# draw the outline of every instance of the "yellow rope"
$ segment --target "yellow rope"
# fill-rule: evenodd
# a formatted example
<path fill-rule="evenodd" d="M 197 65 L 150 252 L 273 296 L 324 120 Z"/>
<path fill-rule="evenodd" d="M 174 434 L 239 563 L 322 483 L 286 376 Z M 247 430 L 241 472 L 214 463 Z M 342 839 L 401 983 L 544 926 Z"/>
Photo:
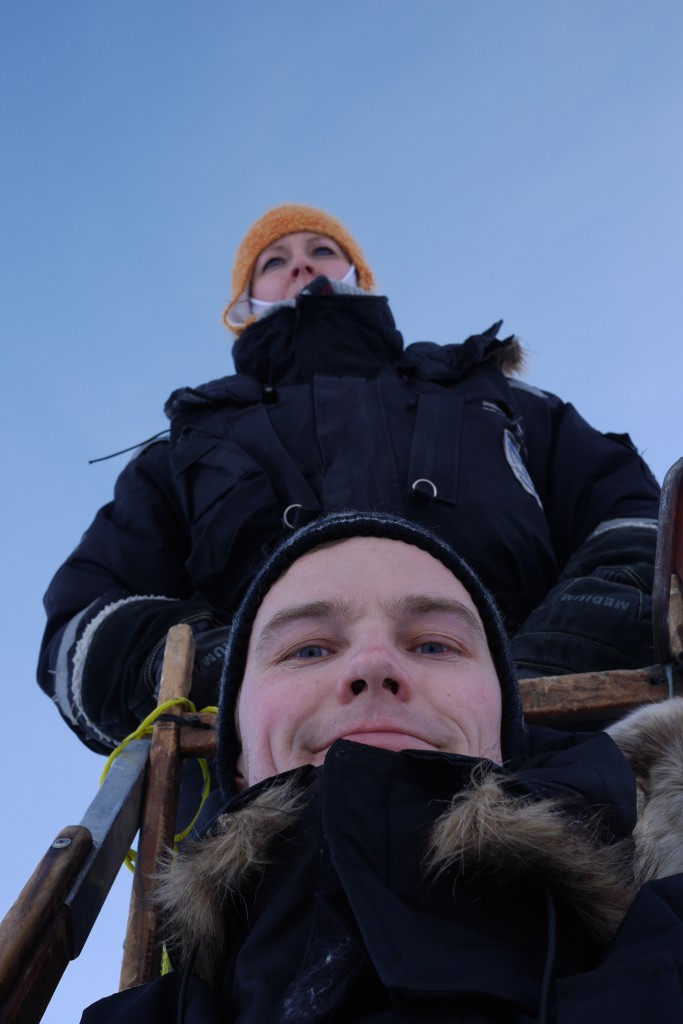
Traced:
<path fill-rule="evenodd" d="M 160 716 L 170 708 L 176 706 L 181 706 L 190 713 L 197 713 L 194 703 L 188 698 L 179 697 L 171 699 L 156 707 L 140 724 L 135 731 L 125 738 L 112 752 L 107 759 L 100 777 L 99 785 L 102 785 L 116 757 L 134 740 L 140 739 L 152 733 L 154 724 Z M 175 852 L 179 843 L 189 835 L 210 792 L 210 778 L 206 758 L 198 758 L 203 778 L 203 787 L 200 801 L 197 811 L 188 826 L 173 837 L 173 851 Z M 124 863 L 130 871 L 134 871 L 136 853 L 135 849 L 130 849 L 124 859 Z M 199 713 L 217 713 L 218 709 L 214 706 L 208 706 Z"/>
<path fill-rule="evenodd" d="M 109 755 L 100 776 L 99 785 L 101 787 L 114 761 L 125 748 L 134 740 L 140 739 L 152 733 L 154 724 L 160 716 L 171 707 L 180 706 L 190 713 L 196 713 L 195 704 L 188 698 L 174 698 L 159 705 L 142 721 L 135 731 L 125 738 Z M 191 831 L 210 792 L 210 776 L 205 758 L 197 758 L 203 777 L 202 793 L 197 811 L 187 827 L 174 836 L 172 848 L 174 861 L 178 845 Z M 165 943 L 162 948 L 161 975 L 169 974 L 173 969 Z M 123 862 L 132 873 L 135 869 L 136 851 L 131 848 L 126 855 Z M 207 706 L 199 713 L 217 713 L 219 709 L 215 706 Z"/>
<path fill-rule="evenodd" d="M 165 712 L 172 706 L 183 705 L 184 709 L 193 713 L 196 711 L 195 706 L 189 698 L 174 698 L 159 705 L 142 721 L 135 731 L 125 738 L 110 754 L 101 773 L 99 785 L 101 786 L 108 773 L 113 762 L 120 753 L 134 740 L 140 739 L 152 732 L 152 727 L 161 714 Z"/>
<path fill-rule="evenodd" d="M 160 971 L 161 975 L 172 973 L 173 969 L 165 942 L 162 947 Z"/>

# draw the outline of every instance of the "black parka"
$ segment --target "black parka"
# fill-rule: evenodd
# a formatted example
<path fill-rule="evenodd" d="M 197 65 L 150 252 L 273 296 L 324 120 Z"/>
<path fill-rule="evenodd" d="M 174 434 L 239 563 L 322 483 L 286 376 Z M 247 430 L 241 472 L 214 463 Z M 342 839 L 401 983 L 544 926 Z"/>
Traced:
<path fill-rule="evenodd" d="M 499 368 L 517 352 L 515 339 L 496 340 L 496 327 L 459 345 L 414 344 L 404 349 L 385 298 L 366 295 L 303 294 L 293 307 L 283 308 L 246 329 L 235 347 L 236 375 L 175 392 L 167 402 L 171 438 L 145 447 L 119 475 L 113 502 L 103 508 L 51 584 L 45 599 L 48 616 L 38 678 L 73 728 L 95 749 L 106 749 L 132 730 L 153 704 L 157 658 L 168 626 L 188 620 L 200 631 L 226 622 L 263 556 L 289 529 L 324 511 L 358 508 L 399 513 L 433 528 L 473 565 L 498 602 L 511 636 L 545 600 L 554 616 L 553 591 L 563 577 L 588 576 L 598 566 L 638 565 L 629 575 L 596 581 L 586 591 L 563 593 L 561 613 L 570 654 L 563 656 L 561 632 L 546 611 L 533 626 L 533 638 L 515 654 L 532 666 L 526 674 L 587 668 L 631 667 L 651 660 L 645 593 L 650 585 L 659 487 L 627 438 L 596 432 L 568 403 L 510 378 Z M 582 645 L 586 600 L 594 602 L 588 618 L 597 635 Z M 548 658 L 546 635 L 554 636 L 553 657 Z"/>
<path fill-rule="evenodd" d="M 175 1019 L 187 960 L 192 950 L 197 977 L 186 972 L 185 1024 L 288 1022 L 292 1024 L 459 1022 L 463 1024 L 603 1024 L 606 1019 L 635 1024 L 651 1019 L 671 1024 L 683 1015 L 683 881 L 680 875 L 646 886 L 633 903 L 630 836 L 635 820 L 635 785 L 631 770 L 607 735 L 577 737 L 532 729 L 532 758 L 513 776 L 492 764 L 465 757 L 421 751 L 395 753 L 338 740 L 319 769 L 304 768 L 252 788 L 230 803 L 205 838 L 183 856 L 168 903 L 179 962 L 177 975 L 94 1005 L 82 1019 L 87 1024 Z M 271 826 L 273 838 L 269 849 L 248 846 L 260 864 L 230 862 L 225 852 L 251 832 Z M 435 822 L 456 820 L 450 860 L 428 866 Z M 277 821 L 275 801 L 284 781 L 304 804 Z M 197 924 L 196 904 L 206 899 L 206 912 Z"/>

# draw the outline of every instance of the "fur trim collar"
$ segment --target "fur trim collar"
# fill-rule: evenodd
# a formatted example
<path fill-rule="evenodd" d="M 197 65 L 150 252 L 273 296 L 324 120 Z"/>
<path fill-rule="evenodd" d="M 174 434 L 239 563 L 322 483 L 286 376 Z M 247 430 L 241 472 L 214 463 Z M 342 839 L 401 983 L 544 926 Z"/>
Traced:
<path fill-rule="evenodd" d="M 678 697 L 657 704 L 647 705 L 635 711 L 606 730 L 613 738 L 631 764 L 638 783 L 638 820 L 634 833 L 636 844 L 636 873 L 640 881 L 669 876 L 683 871 L 683 698 Z"/>
<path fill-rule="evenodd" d="M 599 818 L 586 822 L 563 812 L 560 800 L 535 801 L 508 793 L 500 775 L 484 771 L 471 787 L 454 798 L 448 810 L 434 823 L 424 864 L 426 873 L 493 867 L 500 878 L 506 881 L 539 875 L 577 910 L 600 940 L 607 941 L 619 925 L 634 895 L 632 845 L 629 840 L 610 846 L 599 839 Z M 263 792 L 233 812 L 220 816 L 211 832 L 198 841 L 188 845 L 167 874 L 161 875 L 157 896 L 169 930 L 169 942 L 184 963 L 195 948 L 199 948 L 195 971 L 209 983 L 229 944 L 230 904 L 244 904 L 274 853 L 277 840 L 284 837 L 307 797 L 297 790 L 296 777 Z"/>
<path fill-rule="evenodd" d="M 490 358 L 506 376 L 521 375 L 526 371 L 526 353 L 519 340 L 516 336 L 512 336 L 505 345 L 498 348 L 493 351 Z"/>
<path fill-rule="evenodd" d="M 614 934 L 634 897 L 633 848 L 629 839 L 609 845 L 600 834 L 600 815 L 579 819 L 567 813 L 558 799 L 534 800 L 509 793 L 499 775 L 486 771 L 470 788 L 454 797 L 449 808 L 437 821 L 432 832 L 427 867 L 439 874 L 452 867 L 459 873 L 486 866 L 493 867 L 501 881 L 541 877 L 576 910 L 599 940 L 606 943 Z"/>
<path fill-rule="evenodd" d="M 175 861 L 169 860 L 159 875 L 155 898 L 166 923 L 166 941 L 184 964 L 198 947 L 194 971 L 208 982 L 223 955 L 230 937 L 226 930 L 230 915 L 230 906 L 244 901 L 248 891 L 253 889 L 272 858 L 277 839 L 285 834 L 305 803 L 306 795 L 296 789 L 296 779 L 288 779 L 285 783 L 268 789 L 232 813 L 221 815 L 211 830 L 199 840 L 186 845 Z"/>

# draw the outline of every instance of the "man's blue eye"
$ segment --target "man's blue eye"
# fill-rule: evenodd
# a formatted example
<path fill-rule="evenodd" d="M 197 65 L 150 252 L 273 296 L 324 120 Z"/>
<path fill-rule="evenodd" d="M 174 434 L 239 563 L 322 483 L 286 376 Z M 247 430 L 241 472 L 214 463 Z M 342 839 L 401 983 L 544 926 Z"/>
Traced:
<path fill-rule="evenodd" d="M 297 658 L 306 659 L 318 658 L 323 656 L 327 653 L 326 649 L 319 645 L 310 644 L 296 650 L 295 654 Z"/>
<path fill-rule="evenodd" d="M 448 649 L 445 644 L 435 641 L 427 641 L 420 644 L 417 649 L 419 653 L 432 654 L 438 654 L 446 652 Z"/>

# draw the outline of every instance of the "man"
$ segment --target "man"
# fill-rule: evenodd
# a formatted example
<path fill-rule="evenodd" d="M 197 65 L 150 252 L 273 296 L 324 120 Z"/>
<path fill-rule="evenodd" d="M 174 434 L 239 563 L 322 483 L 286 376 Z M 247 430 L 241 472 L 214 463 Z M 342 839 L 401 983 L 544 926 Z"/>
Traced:
<path fill-rule="evenodd" d="M 170 436 L 142 447 L 118 478 L 113 501 L 103 508 L 55 577 L 45 597 L 48 618 L 39 666 L 39 682 L 83 741 L 102 753 L 113 748 L 154 706 L 165 636 L 170 625 L 188 621 L 195 634 L 198 654 L 192 697 L 198 705 L 214 704 L 229 620 L 263 557 L 293 529 L 324 513 L 345 508 L 390 510 L 437 531 L 471 562 L 501 607 L 520 674 L 528 676 L 637 666 L 652 663 L 650 607 L 659 488 L 626 435 L 602 434 L 587 424 L 569 403 L 515 379 L 523 360 L 516 338 L 497 339 L 497 326 L 458 345 L 421 342 L 405 347 L 385 297 L 373 293 L 373 274 L 353 236 L 329 213 L 290 204 L 267 212 L 249 229 L 236 254 L 226 322 L 239 335 L 232 352 L 237 373 L 195 388 L 181 388 L 169 398 Z"/>
<path fill-rule="evenodd" d="M 189 847 L 160 889 L 177 973 L 93 1005 L 82 1024 L 158 1019 L 255 1024 L 267 1022 L 485 1022 L 589 1024 L 615 1018 L 627 1024 L 679 1021 L 683 1008 L 683 880 L 679 874 L 648 884 L 640 892 L 632 836 L 637 814 L 634 772 L 607 734 L 577 736 L 524 727 L 506 635 L 490 596 L 469 567 L 435 535 L 402 519 L 373 513 L 339 513 L 310 524 L 277 549 L 252 583 L 233 622 L 221 690 L 217 768 L 227 803 L 203 838 Z M 682 869 L 681 855 L 666 871 Z M 633 725 L 620 728 L 633 740 Z"/>

